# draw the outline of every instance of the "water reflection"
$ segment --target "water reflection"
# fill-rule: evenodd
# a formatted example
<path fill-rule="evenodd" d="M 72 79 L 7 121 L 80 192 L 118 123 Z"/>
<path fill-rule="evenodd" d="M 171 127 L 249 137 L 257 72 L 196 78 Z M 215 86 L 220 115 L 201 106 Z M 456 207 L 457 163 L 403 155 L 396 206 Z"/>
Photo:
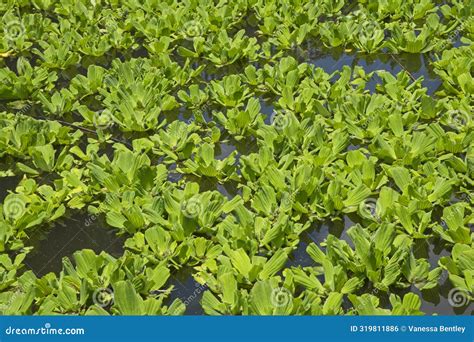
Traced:
<path fill-rule="evenodd" d="M 429 315 L 437 314 L 444 315 L 470 315 L 474 314 L 474 302 L 465 301 L 458 304 L 452 300 L 454 288 L 448 277 L 447 271 L 443 271 L 437 287 L 427 290 L 419 290 L 416 286 L 412 285 L 407 288 L 401 288 L 391 287 L 391 292 L 386 293 L 375 288 L 372 283 L 366 283 L 364 287 L 357 292 L 358 295 L 369 293 L 379 298 L 380 303 L 380 307 L 388 309 L 392 308 L 389 298 L 391 293 L 395 294 L 401 297 L 408 293 L 414 293 L 420 296 L 422 300 L 421 311 Z M 313 224 L 311 228 L 304 232 L 301 236 L 300 241 L 295 250 L 290 255 L 285 267 L 313 267 L 316 265 L 306 251 L 309 244 L 314 243 L 324 251 L 325 247 L 320 245 L 326 240 L 329 233 L 345 241 L 353 248 L 353 244 L 347 234 L 347 230 L 358 222 L 354 216 L 346 215 L 341 219 L 333 221 L 329 220 Z M 450 255 L 450 251 L 442 240 L 438 238 L 433 238 L 425 240 L 417 240 L 413 248 L 415 258 L 426 258 L 431 265 L 431 269 L 438 267 L 438 262 L 441 257 Z M 348 310 L 351 306 L 349 302 L 344 302 L 344 308 Z M 324 283 L 324 279 L 321 275 L 320 280 Z"/>
<path fill-rule="evenodd" d="M 14 191 L 21 179 L 21 176 L 20 176 L 14 175 L 16 176 L 9 176 L 0 178 L 0 202 L 3 202 L 8 193 Z"/>
<path fill-rule="evenodd" d="M 379 70 L 384 70 L 389 72 L 394 75 L 404 70 L 416 79 L 423 76 L 422 85 L 427 88 L 427 94 L 431 95 L 434 94 L 442 83 L 435 73 L 430 65 L 430 56 L 427 54 L 414 54 L 404 53 L 395 55 L 390 53 L 364 54 L 351 51 L 347 51 L 340 48 L 334 49 L 315 49 L 312 43 L 304 48 L 298 48 L 289 54 L 295 57 L 300 63 L 305 62 L 321 68 L 329 74 L 339 71 L 345 66 L 352 68 L 359 65 L 367 73 Z M 372 92 L 375 92 L 376 83 L 380 83 L 380 79 L 375 75 L 368 83 L 366 87 Z"/>
<path fill-rule="evenodd" d="M 115 230 L 108 227 L 103 217 L 98 217 L 89 215 L 85 212 L 70 213 L 69 217 L 62 218 L 54 222 L 51 227 L 43 227 L 33 233 L 25 243 L 26 246 L 32 246 L 35 248 L 28 255 L 24 263 L 39 277 L 51 272 L 58 273 L 62 270 L 62 261 L 63 257 L 67 257 L 72 258 L 73 253 L 79 250 L 86 249 L 91 249 L 98 253 L 104 251 L 115 257 L 120 257 L 123 253 L 123 245 L 126 238 L 117 236 Z"/>
<path fill-rule="evenodd" d="M 207 289 L 206 284 L 202 285 L 195 281 L 192 275 L 194 270 L 190 267 L 184 267 L 172 274 L 166 285 L 167 286 L 173 285 L 174 287 L 170 295 L 165 302 L 168 306 L 177 298 L 181 299 L 186 306 L 185 315 L 203 315 L 204 313 L 200 303 L 203 294 Z"/>
<path fill-rule="evenodd" d="M 349 216 L 345 215 L 341 218 L 335 218 L 334 220 L 328 219 L 322 222 L 316 222 L 312 224 L 310 228 L 301 234 L 299 242 L 296 249 L 290 254 L 286 267 L 296 267 L 300 266 L 304 267 L 309 266 L 315 266 L 314 262 L 308 254 L 307 255 L 306 249 L 309 244 L 314 243 L 319 247 L 327 238 L 329 234 L 334 235 L 334 236 L 347 242 L 352 247 L 352 242 L 347 234 L 347 230 L 355 224 Z M 326 247 L 322 247 L 323 251 Z"/>

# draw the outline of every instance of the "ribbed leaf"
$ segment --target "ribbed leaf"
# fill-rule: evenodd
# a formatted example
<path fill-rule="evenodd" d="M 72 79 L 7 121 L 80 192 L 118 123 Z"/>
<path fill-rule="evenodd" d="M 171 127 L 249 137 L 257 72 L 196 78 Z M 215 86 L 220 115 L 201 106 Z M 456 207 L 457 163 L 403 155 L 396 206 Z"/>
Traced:
<path fill-rule="evenodd" d="M 260 279 L 264 280 L 269 278 L 274 275 L 283 268 L 288 258 L 288 257 L 287 253 L 283 250 L 280 249 L 266 262 L 260 274 Z"/>

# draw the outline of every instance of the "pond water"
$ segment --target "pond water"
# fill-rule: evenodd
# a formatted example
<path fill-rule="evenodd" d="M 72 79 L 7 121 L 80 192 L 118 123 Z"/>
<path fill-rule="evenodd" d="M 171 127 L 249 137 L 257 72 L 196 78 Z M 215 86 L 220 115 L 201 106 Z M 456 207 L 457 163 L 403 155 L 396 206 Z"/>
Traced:
<path fill-rule="evenodd" d="M 74 252 L 83 249 L 89 249 L 93 250 L 97 253 L 104 251 L 115 257 L 120 257 L 123 253 L 123 245 L 125 241 L 125 237 L 117 236 L 116 231 L 107 225 L 102 217 L 89 215 L 85 212 L 74 212 L 63 218 L 58 219 L 51 227 L 45 227 L 34 232 L 26 242 L 25 245 L 34 246 L 33 251 L 29 253 L 24 263 L 39 277 L 51 272 L 58 274 L 62 268 L 62 259 L 65 257 L 72 258 Z"/>
<path fill-rule="evenodd" d="M 166 299 L 166 304 L 170 306 L 171 302 L 179 297 L 186 306 L 186 315 L 202 315 L 204 312 L 200 304 L 203 293 L 207 290 L 207 286 L 199 283 L 192 278 L 193 269 L 189 267 L 183 267 L 172 275 L 168 281 L 166 286 L 174 286 L 170 296 Z"/>
<path fill-rule="evenodd" d="M 21 179 L 21 177 L 19 176 L 10 176 L 6 177 L 0 178 L 0 202 L 3 202 L 5 198 L 8 194 L 9 192 L 13 192 L 17 186 Z"/>
<path fill-rule="evenodd" d="M 92 217 L 83 211 L 79 212 L 69 213 L 67 217 L 59 219 L 51 226 L 43 227 L 31 236 L 26 244 L 35 247 L 26 259 L 25 264 L 39 276 L 52 272 L 59 273 L 61 269 L 61 262 L 64 257 L 71 257 L 75 251 L 86 248 L 92 249 L 96 252 L 105 251 L 118 258 L 123 252 L 124 237 L 117 237 L 116 231 L 107 226 L 102 217 Z M 329 73 L 339 70 L 344 66 L 361 66 L 368 72 L 379 70 L 386 70 L 394 74 L 404 70 L 410 73 L 411 77 L 417 78 L 423 76 L 423 85 L 428 89 L 428 94 L 433 95 L 442 83 L 429 66 L 429 55 L 421 54 L 414 55 L 408 54 L 394 56 L 390 54 L 381 54 L 370 57 L 345 51 L 335 50 L 331 52 L 322 50 L 314 51 L 309 50 L 305 53 L 295 52 L 294 56 L 301 62 L 307 62 L 322 68 Z M 349 216 L 345 216 L 338 220 L 321 222 L 314 225 L 301 236 L 300 242 L 289 258 L 287 267 L 305 267 L 315 265 L 306 252 L 307 245 L 312 242 L 318 244 L 324 241 L 329 233 L 352 244 L 347 235 L 347 229 L 355 223 L 355 219 Z M 206 287 L 196 282 L 192 277 L 193 268 L 184 267 L 172 275 L 167 284 L 175 286 L 167 303 L 178 297 L 187 304 L 186 314 L 195 315 L 204 314 L 199 302 Z M 420 294 L 423 300 L 422 310 L 428 314 L 474 314 L 474 303 L 463 307 L 453 308 L 446 299 L 453 286 L 446 277 L 437 290 L 421 291 L 414 287 L 400 291 L 400 295 L 410 291 Z M 251 141 L 238 142 L 227 136 L 216 151 L 216 159 L 222 160 L 234 151 L 238 151 L 237 162 L 240 155 L 257 151 L 257 145 Z M 431 241 L 419 246 L 415 250 L 416 256 L 427 258 L 432 266 L 436 266 L 440 257 L 448 253 L 438 241 Z M 223 184 L 204 178 L 201 183 L 201 191 L 216 190 L 230 198 L 240 193 L 239 185 L 228 182 Z M 8 192 L 14 190 L 22 176 L 18 176 L 0 178 L 0 202 L 4 199 Z M 260 98 L 261 112 L 267 116 L 265 121 L 269 122 L 273 110 L 272 99 Z M 190 110 L 182 108 L 173 115 L 169 115 L 169 122 L 175 119 L 188 121 L 192 115 Z M 219 75 L 203 73 L 203 78 L 207 80 L 222 78 L 227 70 L 222 68 Z M 181 181 L 183 176 L 175 171 L 170 173 L 169 181 Z M 389 307 L 388 295 L 377 293 L 383 306 Z M 368 89 L 374 93 L 378 80 L 375 76 L 368 85 Z M 120 133 L 122 137 L 131 139 L 137 135 Z M 111 158 L 113 153 L 109 144 L 106 152 Z M 186 175 L 186 180 L 198 181 L 196 177 Z M 205 119 L 210 120 L 211 116 L 210 111 L 203 114 Z M 349 149 L 358 148 L 350 145 Z"/>

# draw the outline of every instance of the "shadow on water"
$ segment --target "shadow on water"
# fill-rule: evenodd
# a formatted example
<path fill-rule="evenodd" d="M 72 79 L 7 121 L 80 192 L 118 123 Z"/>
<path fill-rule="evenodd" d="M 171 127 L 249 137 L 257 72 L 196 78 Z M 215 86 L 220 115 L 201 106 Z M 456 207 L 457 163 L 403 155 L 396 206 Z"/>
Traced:
<path fill-rule="evenodd" d="M 62 258 L 67 257 L 71 258 L 75 251 L 85 249 L 91 249 L 98 253 L 104 251 L 115 257 L 120 257 L 123 253 L 123 245 L 126 237 L 117 236 L 115 230 L 107 226 L 103 218 L 92 215 L 89 215 L 85 212 L 82 211 L 70 214 L 69 217 L 58 219 L 51 227 L 40 229 L 32 234 L 29 239 L 25 243 L 26 246 L 34 246 L 33 251 L 28 254 L 25 263 L 38 277 L 42 276 L 50 272 L 59 273 L 62 268 Z"/>
<path fill-rule="evenodd" d="M 419 290 L 414 286 L 410 287 L 410 292 L 417 293 L 422 299 L 422 305 L 421 310 L 427 314 L 457 315 L 466 314 L 472 315 L 474 312 L 474 302 L 469 303 L 464 293 L 458 289 L 455 288 L 449 279 L 447 271 L 444 270 L 440 278 L 439 284 L 437 288 L 426 290 Z M 414 246 L 413 251 L 416 258 L 426 258 L 430 264 L 431 268 L 439 267 L 438 261 L 443 257 L 450 256 L 451 252 L 446 247 L 442 240 L 438 238 L 432 238 L 428 240 L 421 240 Z"/>
<path fill-rule="evenodd" d="M 329 219 L 322 222 L 313 223 L 311 227 L 300 236 L 300 241 L 298 244 L 296 249 L 291 253 L 287 262 L 286 267 L 296 267 L 300 266 L 305 267 L 310 266 L 314 266 L 315 264 L 311 257 L 307 254 L 306 250 L 309 244 L 314 243 L 320 248 L 320 244 L 324 242 L 329 234 L 334 235 L 334 236 L 347 242 L 352 247 L 352 242 L 347 234 L 347 229 L 356 224 L 345 214 L 342 219 L 338 218 L 333 221 Z"/>
<path fill-rule="evenodd" d="M 429 55 L 425 54 L 413 54 L 405 53 L 401 54 L 379 53 L 371 55 L 351 52 L 348 52 L 342 49 L 314 49 L 312 44 L 307 47 L 296 49 L 292 54 L 300 63 L 305 62 L 321 68 L 329 74 L 339 71 L 345 66 L 352 68 L 356 66 L 362 67 L 366 73 L 381 70 L 387 71 L 394 75 L 404 70 L 408 72 L 416 79 L 423 77 L 422 85 L 427 88 L 427 93 L 430 95 L 434 94 L 442 83 L 429 64 L 430 60 Z M 380 82 L 379 77 L 375 76 L 368 82 L 367 87 L 371 92 L 375 92 L 375 85 Z"/>
<path fill-rule="evenodd" d="M 414 287 L 411 288 L 410 291 L 419 295 L 422 299 L 421 311 L 428 315 L 438 314 L 441 315 L 474 315 L 474 301 L 469 303 L 466 296 L 452 285 L 448 278 L 445 282 L 436 288 L 421 291 Z"/>
<path fill-rule="evenodd" d="M 180 174 L 180 179 L 184 179 L 187 182 L 194 182 L 198 183 L 200 188 L 200 192 L 213 191 L 217 191 L 229 199 L 235 198 L 234 197 L 242 194 L 241 188 L 238 188 L 238 183 L 231 180 L 221 184 L 216 179 L 208 177 L 200 177 L 190 174 L 184 176 Z"/>
<path fill-rule="evenodd" d="M 17 186 L 21 179 L 21 176 L 16 175 L 14 176 L 9 176 L 0 178 L 0 202 L 3 202 L 5 198 L 8 194 L 9 192 L 13 192 Z"/>
<path fill-rule="evenodd" d="M 447 247 L 441 239 L 434 237 L 427 240 L 417 240 L 413 248 L 413 253 L 416 258 L 424 258 L 428 260 L 432 268 L 436 267 L 438 266 L 438 262 L 441 257 L 448 256 L 451 254 Z"/>
<path fill-rule="evenodd" d="M 12 176 L 0 177 L 0 203 L 3 202 L 9 193 L 14 193 L 16 188 L 20 183 L 22 181 L 23 175 L 14 175 Z M 42 174 L 36 177 L 29 176 L 34 179 L 39 186 L 44 185 L 49 185 L 51 186 L 55 179 L 57 179 L 60 177 L 56 174 L 52 173 L 48 173 L 46 174 Z"/>
<path fill-rule="evenodd" d="M 392 289 L 392 293 L 402 298 L 405 295 L 409 293 L 413 293 L 419 296 L 421 300 L 421 305 L 420 310 L 427 315 L 474 315 L 474 302 L 470 302 L 465 294 L 457 288 L 455 288 L 448 278 L 445 270 L 441 276 L 440 283 L 432 289 L 422 290 L 413 285 L 407 288 L 401 289 Z M 392 307 L 389 298 L 391 293 L 386 293 L 373 289 L 368 292 L 366 287 L 362 293 L 371 293 L 379 298 L 381 307 L 391 309 Z"/>
<path fill-rule="evenodd" d="M 443 271 L 438 286 L 432 289 L 426 290 L 419 290 L 414 284 L 408 288 L 402 289 L 392 288 L 392 293 L 402 297 L 408 293 L 414 293 L 421 297 L 421 311 L 428 315 L 474 315 L 474 302 L 469 302 L 466 295 L 459 290 L 455 288 L 449 279 L 446 271 Z M 290 255 L 285 267 L 311 267 L 316 265 L 306 251 L 309 244 L 314 243 L 321 248 L 326 249 L 320 245 L 326 240 L 329 233 L 347 242 L 353 249 L 354 245 L 347 234 L 347 230 L 352 226 L 356 224 L 356 219 L 345 214 L 342 219 L 332 221 L 329 219 L 325 221 L 313 224 L 310 229 L 303 233 L 297 247 Z M 422 258 L 427 259 L 432 269 L 436 268 L 441 257 L 449 256 L 450 252 L 445 246 L 442 240 L 436 238 L 432 238 L 428 240 L 420 240 L 414 245 L 413 250 L 414 255 L 417 259 Z M 377 296 L 380 301 L 380 307 L 388 309 L 392 308 L 389 298 L 391 293 L 385 293 L 374 288 L 372 284 L 366 284 L 363 288 L 359 290 L 359 295 L 367 293 Z M 350 305 L 346 303 L 348 309 Z M 324 281 L 322 277 L 320 280 Z"/>
<path fill-rule="evenodd" d="M 431 289 L 420 290 L 414 284 L 407 288 L 392 288 L 392 293 L 401 297 L 408 293 L 413 293 L 419 296 L 421 300 L 421 311 L 428 315 L 472 315 L 474 312 L 474 302 L 469 302 L 466 295 L 459 290 L 455 288 L 449 279 L 447 271 L 443 270 L 437 286 Z M 450 251 L 446 249 L 443 241 L 437 238 L 432 238 L 428 240 L 419 240 L 413 247 L 413 251 L 415 258 L 422 258 L 427 259 L 430 264 L 431 269 L 438 267 L 438 262 L 441 257 L 450 255 Z M 381 307 L 386 308 L 392 308 L 389 299 L 390 293 L 385 293 L 374 288 L 370 288 L 367 286 L 361 290 L 361 293 L 371 293 L 375 295 L 379 298 Z"/>
<path fill-rule="evenodd" d="M 180 298 L 186 307 L 185 315 L 203 315 L 204 313 L 200 303 L 203 294 L 207 289 L 206 284 L 202 285 L 195 281 L 192 275 L 194 270 L 190 267 L 183 267 L 171 276 L 167 283 L 167 286 L 175 286 L 166 301 L 166 305 L 170 305 L 174 300 Z"/>
<path fill-rule="evenodd" d="M 232 152 L 237 150 L 236 146 L 232 144 L 228 141 L 222 141 L 222 142 L 216 145 L 215 158 L 217 160 L 221 160 L 221 161 L 228 157 Z"/>

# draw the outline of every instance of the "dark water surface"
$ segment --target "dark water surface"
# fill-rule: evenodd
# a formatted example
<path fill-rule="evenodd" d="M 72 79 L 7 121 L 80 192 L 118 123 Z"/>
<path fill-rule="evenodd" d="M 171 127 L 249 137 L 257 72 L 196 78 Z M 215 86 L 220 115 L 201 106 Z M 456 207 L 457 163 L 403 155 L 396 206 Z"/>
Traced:
<path fill-rule="evenodd" d="M 10 192 L 14 192 L 14 191 L 21 179 L 21 177 L 19 176 L 10 176 L 6 177 L 0 178 L 0 202 L 3 202 L 5 198 L 8 194 Z"/>
<path fill-rule="evenodd" d="M 120 257 L 123 253 L 123 245 L 125 241 L 125 237 L 120 237 L 116 235 L 116 231 L 110 227 L 106 225 L 102 217 L 98 217 L 82 212 L 70 214 L 69 217 L 59 219 L 48 229 L 41 229 L 33 233 L 25 244 L 34 247 L 33 251 L 29 253 L 24 263 L 39 277 L 51 272 L 58 274 L 62 268 L 62 259 L 68 256 L 71 260 L 74 252 L 84 249 L 91 249 L 98 253 L 104 251 L 115 257 Z"/>
<path fill-rule="evenodd" d="M 170 296 L 166 301 L 166 304 L 170 305 L 172 301 L 178 298 L 186 305 L 186 315 L 203 315 L 204 312 L 200 304 L 200 301 L 204 292 L 208 289 L 206 285 L 202 285 L 192 278 L 193 270 L 191 267 L 184 267 L 173 274 L 167 282 L 167 286 L 174 286 Z"/>

